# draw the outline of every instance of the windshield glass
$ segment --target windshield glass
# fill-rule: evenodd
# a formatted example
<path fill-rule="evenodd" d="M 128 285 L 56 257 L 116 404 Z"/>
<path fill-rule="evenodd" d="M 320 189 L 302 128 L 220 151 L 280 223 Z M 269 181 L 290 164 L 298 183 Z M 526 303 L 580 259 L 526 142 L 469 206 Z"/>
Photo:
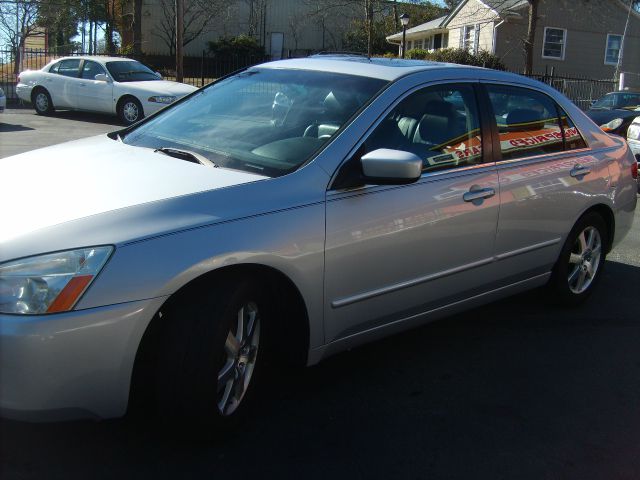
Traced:
<path fill-rule="evenodd" d="M 136 61 L 112 61 L 106 63 L 106 66 L 113 79 L 118 82 L 149 81 L 160 80 L 160 77 L 150 69 L 141 63 Z"/>
<path fill-rule="evenodd" d="M 636 94 L 620 93 L 606 95 L 598 100 L 592 105 L 591 109 L 614 109 L 612 108 L 621 109 L 628 109 L 632 110 L 640 106 L 640 95 Z"/>
<path fill-rule="evenodd" d="M 219 166 L 247 171 L 268 176 L 279 176 L 295 170 L 326 144 L 347 120 L 387 83 L 383 80 L 316 71 L 253 68 L 223 80 L 201 91 L 184 102 L 169 109 L 130 132 L 123 140 L 127 144 L 152 148 L 168 147 L 189 150 L 203 155 Z"/>

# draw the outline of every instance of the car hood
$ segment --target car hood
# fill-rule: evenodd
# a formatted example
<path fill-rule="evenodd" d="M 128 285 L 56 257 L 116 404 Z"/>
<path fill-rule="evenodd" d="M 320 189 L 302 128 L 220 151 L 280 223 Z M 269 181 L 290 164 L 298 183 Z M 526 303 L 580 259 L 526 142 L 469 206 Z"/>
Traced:
<path fill-rule="evenodd" d="M 599 126 L 617 118 L 624 118 L 640 116 L 640 111 L 619 109 L 603 110 L 596 109 L 592 110 L 587 110 L 585 113 Z"/>
<path fill-rule="evenodd" d="M 151 81 L 119 82 L 119 85 L 126 89 L 150 93 L 148 94 L 167 95 L 184 96 L 198 89 L 196 87 L 182 83 L 164 80 L 155 80 Z"/>
<path fill-rule="evenodd" d="M 0 242 L 19 237 L 31 232 L 66 222 L 119 209 L 161 200 L 263 180 L 268 177 L 226 169 L 208 167 L 156 153 L 152 149 L 130 146 L 110 138 L 106 134 L 33 151 L 0 160 L 0 177 L 4 180 L 0 189 L 0 204 L 4 206 L 0 212 Z"/>

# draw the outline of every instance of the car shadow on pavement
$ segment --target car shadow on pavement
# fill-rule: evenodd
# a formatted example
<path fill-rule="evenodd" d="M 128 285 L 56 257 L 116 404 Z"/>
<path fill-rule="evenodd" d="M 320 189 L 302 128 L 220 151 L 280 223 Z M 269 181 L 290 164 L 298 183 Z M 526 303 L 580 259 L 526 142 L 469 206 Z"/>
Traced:
<path fill-rule="evenodd" d="M 69 111 L 61 111 L 57 110 L 50 116 L 54 118 L 63 118 L 68 120 L 72 120 L 92 123 L 119 126 L 123 126 L 115 115 L 102 114 L 89 112 Z"/>
<path fill-rule="evenodd" d="M 34 128 L 25 126 L 20 124 L 13 124 L 0 121 L 0 133 L 9 132 L 27 131 L 34 130 Z M 0 116 L 0 120 L 4 120 L 1 118 Z"/>
<path fill-rule="evenodd" d="M 339 354 L 309 369 L 278 370 L 262 391 L 256 414 L 232 432 L 213 432 L 214 441 L 203 443 L 159 427 L 143 427 L 124 420 L 38 424 L 5 421 L 0 424 L 0 475 L 4 478 L 216 478 L 260 476 L 264 478 L 504 478 L 532 479 L 549 478 L 635 478 L 640 469 L 637 435 L 640 430 L 640 322 L 636 292 L 640 277 L 640 267 L 607 261 L 601 284 L 585 305 L 571 310 L 548 305 L 543 290 L 531 291 Z"/>

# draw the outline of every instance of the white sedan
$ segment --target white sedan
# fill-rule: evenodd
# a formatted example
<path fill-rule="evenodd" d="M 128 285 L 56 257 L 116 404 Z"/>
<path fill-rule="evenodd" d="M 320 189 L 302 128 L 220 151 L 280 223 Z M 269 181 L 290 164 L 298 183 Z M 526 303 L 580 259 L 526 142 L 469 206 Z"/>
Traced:
<path fill-rule="evenodd" d="M 47 115 L 59 108 L 116 114 L 124 124 L 131 124 L 196 90 L 196 87 L 171 81 L 162 80 L 161 76 L 138 61 L 119 57 L 83 57 L 76 56 L 56 59 L 39 70 L 22 72 L 19 76 L 16 91 L 19 98 L 32 103 L 38 114 Z"/>

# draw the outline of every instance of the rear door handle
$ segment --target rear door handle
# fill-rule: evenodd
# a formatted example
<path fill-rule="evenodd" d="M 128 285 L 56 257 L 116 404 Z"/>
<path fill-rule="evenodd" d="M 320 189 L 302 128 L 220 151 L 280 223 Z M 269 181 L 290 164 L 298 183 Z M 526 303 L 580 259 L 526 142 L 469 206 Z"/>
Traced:
<path fill-rule="evenodd" d="M 467 192 L 463 196 L 463 200 L 466 202 L 471 202 L 492 197 L 495 195 L 495 188 L 481 188 L 479 189 L 474 186 Z"/>
<path fill-rule="evenodd" d="M 581 177 L 585 176 L 591 173 L 591 170 L 587 167 L 585 167 L 579 164 L 576 164 L 570 172 L 570 176 L 574 178 Z"/>

